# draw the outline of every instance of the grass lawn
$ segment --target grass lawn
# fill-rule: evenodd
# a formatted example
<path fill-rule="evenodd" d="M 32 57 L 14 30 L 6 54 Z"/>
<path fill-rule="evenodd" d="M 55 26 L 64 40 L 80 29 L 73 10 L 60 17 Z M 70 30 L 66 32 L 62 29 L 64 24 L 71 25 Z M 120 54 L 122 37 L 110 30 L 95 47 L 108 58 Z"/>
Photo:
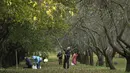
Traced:
<path fill-rule="evenodd" d="M 111 69 L 104 67 L 106 66 L 99 67 L 101 66 L 89 66 L 82 64 L 78 63 L 78 64 L 74 66 L 70 66 L 70 68 L 68 69 L 63 69 L 62 65 L 58 65 L 57 59 L 55 54 L 52 54 L 49 58 L 49 62 L 47 63 L 42 63 L 42 69 L 35 69 L 37 70 L 33 69 L 25 69 L 23 68 L 24 64 L 24 62 L 23 62 L 20 64 L 18 69 L 17 69 L 14 67 L 13 67 L 6 69 L 2 69 L 1 68 L 0 73 L 125 73 L 125 59 L 121 58 L 114 58 L 114 61 L 118 62 L 118 64 L 114 66 L 118 69 L 116 70 L 109 70 Z"/>

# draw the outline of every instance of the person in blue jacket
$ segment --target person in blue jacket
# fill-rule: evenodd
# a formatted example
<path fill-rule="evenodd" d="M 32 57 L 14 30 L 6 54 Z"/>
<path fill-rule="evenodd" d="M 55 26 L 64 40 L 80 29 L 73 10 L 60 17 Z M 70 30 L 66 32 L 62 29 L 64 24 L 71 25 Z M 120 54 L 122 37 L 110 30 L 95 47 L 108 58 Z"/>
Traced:
<path fill-rule="evenodd" d="M 31 58 L 33 58 L 37 66 L 37 69 L 40 69 L 40 63 L 42 60 L 43 59 L 39 56 L 34 56 Z"/>

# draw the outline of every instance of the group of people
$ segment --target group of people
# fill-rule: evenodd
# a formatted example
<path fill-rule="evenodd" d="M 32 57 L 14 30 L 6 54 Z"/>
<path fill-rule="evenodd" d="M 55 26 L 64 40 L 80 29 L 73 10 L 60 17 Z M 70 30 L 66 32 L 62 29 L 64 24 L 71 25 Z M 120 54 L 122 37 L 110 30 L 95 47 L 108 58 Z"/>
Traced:
<path fill-rule="evenodd" d="M 29 68 L 40 69 L 41 68 L 40 63 L 42 60 L 43 59 L 39 56 L 32 56 L 32 58 L 26 57 L 25 58 L 26 63 L 27 67 L 24 68 Z M 33 62 L 30 60 L 33 59 Z"/>
<path fill-rule="evenodd" d="M 26 68 L 40 69 L 41 68 L 40 64 L 42 60 L 43 59 L 39 56 L 32 56 L 31 58 L 27 57 L 25 57 L 25 59 L 27 67 Z M 70 47 L 67 47 L 67 49 L 64 49 L 64 56 L 63 67 L 64 69 L 68 69 L 69 67 L 69 63 L 70 65 L 69 61 L 71 53 L 71 51 Z M 75 52 L 74 54 L 73 52 L 71 65 L 76 65 L 77 63 L 77 58 L 78 54 Z M 59 61 L 59 65 L 63 64 L 62 63 L 62 60 L 63 56 L 62 52 L 60 51 L 57 55 Z M 44 59 L 44 62 L 48 62 L 48 59 Z M 34 60 L 33 61 L 32 63 L 30 59 Z"/>
<path fill-rule="evenodd" d="M 67 47 L 67 49 L 64 49 L 65 55 L 64 53 L 64 58 L 63 67 L 64 69 L 68 69 L 69 67 L 69 62 L 70 56 L 71 52 L 70 54 L 71 51 L 70 47 Z M 76 65 L 77 63 L 77 58 L 78 54 L 76 53 L 75 52 L 72 56 L 72 61 L 71 65 Z M 63 64 L 62 63 L 62 55 L 63 55 L 61 51 L 57 54 L 57 56 L 59 61 L 59 65 Z"/>

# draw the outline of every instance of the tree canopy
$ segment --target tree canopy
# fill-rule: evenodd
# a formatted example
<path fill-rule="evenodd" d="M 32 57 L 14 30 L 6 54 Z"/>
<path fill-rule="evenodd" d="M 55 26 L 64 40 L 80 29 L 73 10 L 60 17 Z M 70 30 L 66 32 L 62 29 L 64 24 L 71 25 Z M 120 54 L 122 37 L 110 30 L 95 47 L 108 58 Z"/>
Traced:
<path fill-rule="evenodd" d="M 8 31 L 9 29 L 8 41 L 10 41 L 13 43 L 19 43 L 25 47 L 29 49 L 33 49 L 33 48 L 37 50 L 38 48 L 41 49 L 45 47 L 46 48 L 51 46 L 53 42 L 55 37 L 59 37 L 63 35 L 69 27 L 69 26 L 64 20 L 68 18 L 65 16 L 69 16 L 68 17 L 73 15 L 72 10 L 72 8 L 67 7 L 58 1 L 48 0 L 17 0 L 5 0 L 7 1 L 2 0 L 1 3 L 2 7 L 1 5 L 1 21 L 5 22 L 6 24 L 3 25 L 9 24 Z"/>

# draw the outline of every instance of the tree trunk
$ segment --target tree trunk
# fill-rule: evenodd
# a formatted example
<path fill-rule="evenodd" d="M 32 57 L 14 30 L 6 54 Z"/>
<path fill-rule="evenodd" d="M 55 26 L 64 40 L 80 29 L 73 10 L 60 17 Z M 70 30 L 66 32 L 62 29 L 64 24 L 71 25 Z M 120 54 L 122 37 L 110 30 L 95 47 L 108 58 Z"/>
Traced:
<path fill-rule="evenodd" d="M 78 58 L 77 58 L 80 63 L 85 64 L 86 59 L 84 54 L 80 53 L 78 56 Z"/>
<path fill-rule="evenodd" d="M 109 67 L 107 59 L 105 58 L 106 67 Z"/>
<path fill-rule="evenodd" d="M 92 65 L 94 65 L 93 54 L 92 50 L 90 49 L 89 49 L 90 61 L 90 65 L 94 66 Z"/>
<path fill-rule="evenodd" d="M 104 55 L 100 54 L 98 56 L 98 63 L 97 61 L 98 64 L 96 65 L 103 66 L 104 62 L 103 60 L 103 56 Z"/>
<path fill-rule="evenodd" d="M 16 59 L 15 57 L 16 63 L 16 70 L 18 67 L 18 54 L 16 49 L 15 51 L 15 55 Z"/>
<path fill-rule="evenodd" d="M 87 65 L 89 65 L 89 60 L 90 62 L 89 57 L 89 53 L 87 49 L 85 56 L 85 60 L 86 58 L 85 63 Z"/>
<path fill-rule="evenodd" d="M 130 57 L 126 57 L 127 64 L 126 65 L 126 72 L 130 72 Z"/>
<path fill-rule="evenodd" d="M 0 57 L 0 68 L 2 68 L 2 57 Z"/>
<path fill-rule="evenodd" d="M 108 67 L 112 70 L 113 70 L 117 69 L 115 68 L 112 61 L 115 54 L 115 50 L 111 49 L 108 47 L 107 46 L 106 50 L 103 51 L 104 53 L 105 58 L 106 62 L 106 67 Z"/>
<path fill-rule="evenodd" d="M 116 68 L 114 66 L 112 62 L 112 59 L 110 57 L 106 56 L 105 59 L 106 57 L 106 61 L 111 70 L 115 70 Z"/>

